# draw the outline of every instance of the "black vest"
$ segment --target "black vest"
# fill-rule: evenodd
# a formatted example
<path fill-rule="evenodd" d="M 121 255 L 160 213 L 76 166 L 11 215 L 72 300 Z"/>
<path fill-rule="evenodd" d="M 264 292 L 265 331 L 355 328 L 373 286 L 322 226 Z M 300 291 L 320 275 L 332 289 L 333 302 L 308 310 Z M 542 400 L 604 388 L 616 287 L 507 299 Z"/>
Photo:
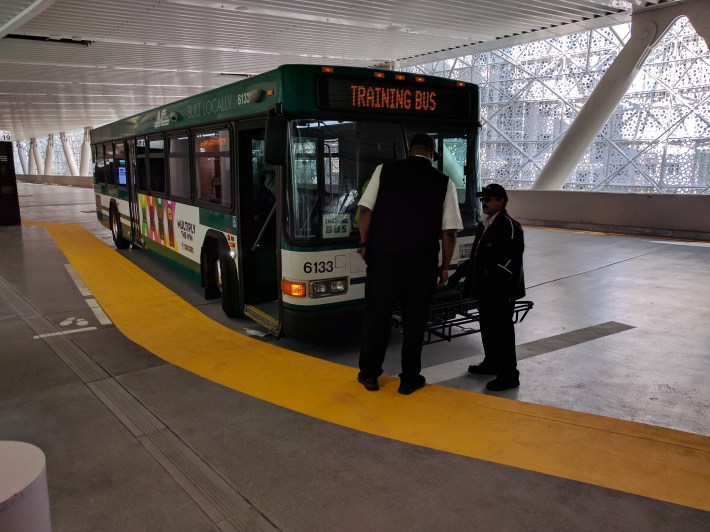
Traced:
<path fill-rule="evenodd" d="M 404 160 L 385 163 L 382 168 L 380 176 L 380 183 L 367 238 L 367 266 L 391 269 L 419 267 L 428 268 L 438 266 L 439 240 L 441 235 L 443 210 L 449 178 L 432 166 L 427 158 L 411 156 Z"/>

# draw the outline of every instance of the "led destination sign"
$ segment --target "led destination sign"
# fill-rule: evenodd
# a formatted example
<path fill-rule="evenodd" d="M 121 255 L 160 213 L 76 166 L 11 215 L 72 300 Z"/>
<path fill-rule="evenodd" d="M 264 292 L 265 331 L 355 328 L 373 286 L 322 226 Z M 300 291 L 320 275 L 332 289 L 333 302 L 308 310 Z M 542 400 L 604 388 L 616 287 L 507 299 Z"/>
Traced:
<path fill-rule="evenodd" d="M 347 110 L 399 114 L 410 114 L 465 118 L 470 112 L 470 96 L 466 88 L 429 86 L 422 84 L 410 84 L 376 80 L 358 80 L 329 77 L 321 77 L 318 82 L 318 104 L 321 109 L 343 111 Z"/>

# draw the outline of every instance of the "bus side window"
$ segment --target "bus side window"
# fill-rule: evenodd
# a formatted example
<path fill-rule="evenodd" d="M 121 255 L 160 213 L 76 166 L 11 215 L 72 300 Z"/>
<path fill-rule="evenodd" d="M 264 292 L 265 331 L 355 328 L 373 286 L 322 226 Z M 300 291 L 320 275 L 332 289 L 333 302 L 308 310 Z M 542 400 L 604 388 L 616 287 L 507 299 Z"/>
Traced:
<path fill-rule="evenodd" d="M 152 194 L 166 194 L 165 163 L 165 144 L 163 138 L 160 138 L 153 138 L 149 139 L 149 169 L 150 189 Z"/>
<path fill-rule="evenodd" d="M 145 138 L 136 138 L 136 163 L 137 181 L 139 192 L 148 193 L 146 151 L 146 142 Z"/>
<path fill-rule="evenodd" d="M 218 204 L 225 207 L 231 207 L 231 182 L 230 135 L 229 129 L 219 129 L 221 130 L 199 132 L 195 138 L 195 178 L 196 196 L 197 200 Z"/>
<path fill-rule="evenodd" d="M 119 186 L 126 187 L 127 185 L 127 173 L 125 153 L 125 146 L 123 141 L 114 143 L 114 156 L 113 161 L 114 171 L 113 182 Z"/>
<path fill-rule="evenodd" d="M 99 144 L 94 146 L 94 157 L 95 171 L 94 169 L 95 182 L 98 184 L 106 184 L 105 173 L 104 160 L 103 145 Z"/>
<path fill-rule="evenodd" d="M 171 197 L 187 199 L 191 199 L 190 173 L 189 152 L 189 138 L 186 132 L 178 135 L 169 137 L 169 149 L 168 158 L 169 168 L 170 190 Z"/>
<path fill-rule="evenodd" d="M 104 163 L 105 175 L 106 183 L 110 185 L 115 185 L 114 174 L 114 166 L 113 155 L 114 151 L 112 142 L 108 142 L 104 144 Z"/>

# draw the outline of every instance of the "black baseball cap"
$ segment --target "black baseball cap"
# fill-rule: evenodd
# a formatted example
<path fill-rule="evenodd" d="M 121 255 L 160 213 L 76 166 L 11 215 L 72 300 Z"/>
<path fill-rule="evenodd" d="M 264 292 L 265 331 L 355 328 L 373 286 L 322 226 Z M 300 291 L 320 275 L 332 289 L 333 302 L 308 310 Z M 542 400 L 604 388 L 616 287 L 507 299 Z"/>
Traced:
<path fill-rule="evenodd" d="M 439 159 L 439 155 L 436 150 L 436 143 L 434 139 L 429 135 L 424 133 L 418 133 L 413 136 L 410 140 L 410 148 L 414 146 L 424 146 L 433 151 L 434 156 L 433 160 L 436 161 Z"/>
<path fill-rule="evenodd" d="M 493 183 L 485 186 L 480 192 L 476 193 L 476 197 L 482 197 L 487 196 L 506 200 L 508 199 L 506 191 L 501 185 Z"/>

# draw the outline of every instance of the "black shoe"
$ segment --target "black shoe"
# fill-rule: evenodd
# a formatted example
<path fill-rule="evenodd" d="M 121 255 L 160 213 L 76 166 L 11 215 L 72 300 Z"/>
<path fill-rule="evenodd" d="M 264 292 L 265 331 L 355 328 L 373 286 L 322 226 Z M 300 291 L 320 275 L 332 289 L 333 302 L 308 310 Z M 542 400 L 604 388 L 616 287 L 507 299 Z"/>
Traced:
<path fill-rule="evenodd" d="M 503 391 L 505 390 L 519 387 L 520 383 L 518 378 L 507 378 L 499 376 L 495 379 L 487 383 L 486 389 L 493 391 Z"/>
<path fill-rule="evenodd" d="M 468 368 L 468 372 L 472 374 L 496 374 L 497 372 L 492 369 L 490 365 L 486 365 L 483 363 L 476 365 L 470 365 Z"/>
<path fill-rule="evenodd" d="M 425 387 L 426 381 L 422 378 L 421 382 L 413 383 L 407 383 L 401 382 L 397 392 L 404 395 L 408 395 L 419 389 Z"/>
<path fill-rule="evenodd" d="M 357 381 L 364 386 L 366 390 L 371 391 L 375 391 L 379 390 L 378 382 L 376 377 L 372 377 L 366 378 L 358 377 Z"/>

